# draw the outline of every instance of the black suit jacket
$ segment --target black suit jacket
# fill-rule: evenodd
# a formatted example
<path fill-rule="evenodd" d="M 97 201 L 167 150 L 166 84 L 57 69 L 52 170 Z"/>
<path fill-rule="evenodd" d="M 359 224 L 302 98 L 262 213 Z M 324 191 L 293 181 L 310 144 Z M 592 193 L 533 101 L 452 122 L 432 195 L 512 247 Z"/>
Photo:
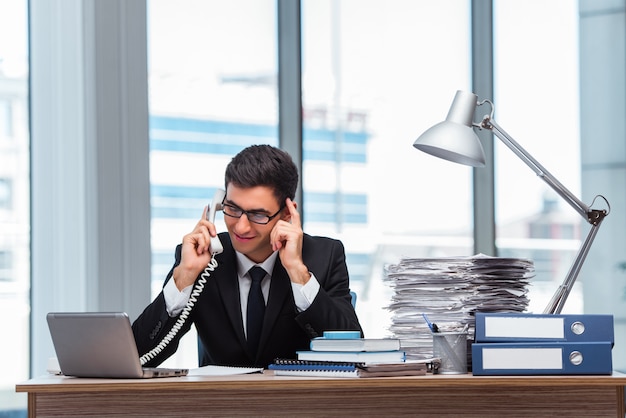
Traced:
<path fill-rule="evenodd" d="M 305 234 L 303 240 L 303 260 L 320 284 L 320 291 L 307 311 L 298 312 L 295 305 L 291 284 L 286 271 L 278 258 L 271 276 L 270 289 L 258 351 L 256 358 L 252 358 L 247 349 L 240 304 L 240 295 L 236 267 L 236 255 L 227 232 L 219 235 L 225 250 L 216 256 L 218 267 L 212 272 L 189 317 L 174 339 L 166 346 L 160 354 L 148 362 L 145 366 L 157 366 L 176 351 L 180 338 L 190 329 L 192 322 L 196 327 L 198 335 L 205 349 L 205 364 L 266 367 L 276 358 L 296 358 L 296 350 L 309 350 L 310 339 L 319 336 L 327 330 L 362 330 L 351 302 L 348 274 L 343 244 L 338 240 L 322 237 L 313 237 Z M 171 329 L 179 318 L 170 318 L 166 310 L 162 291 L 134 322 L 132 326 L 139 353 L 143 355 L 156 346 Z M 176 249 L 174 266 L 167 276 L 165 283 L 172 277 L 174 268 L 180 263 L 181 249 L 181 244 Z"/>

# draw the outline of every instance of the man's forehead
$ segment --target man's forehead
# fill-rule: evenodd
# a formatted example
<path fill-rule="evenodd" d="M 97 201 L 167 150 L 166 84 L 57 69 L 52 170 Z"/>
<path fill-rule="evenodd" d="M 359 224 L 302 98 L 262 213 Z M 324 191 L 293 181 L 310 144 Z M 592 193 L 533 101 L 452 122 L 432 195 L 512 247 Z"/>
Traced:
<path fill-rule="evenodd" d="M 275 194 L 273 189 L 267 186 L 242 187 L 230 182 L 227 186 L 224 201 L 236 204 L 240 203 L 244 205 L 244 202 L 239 202 L 242 198 L 250 201 L 245 203 L 256 205 L 267 206 L 275 203 L 280 206 L 278 199 Z"/>

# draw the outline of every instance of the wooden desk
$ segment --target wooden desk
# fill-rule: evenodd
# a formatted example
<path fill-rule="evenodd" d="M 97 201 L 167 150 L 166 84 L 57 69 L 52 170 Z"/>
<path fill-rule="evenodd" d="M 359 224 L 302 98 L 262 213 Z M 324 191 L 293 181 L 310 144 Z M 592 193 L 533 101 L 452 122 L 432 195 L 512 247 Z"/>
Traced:
<path fill-rule="evenodd" d="M 225 377 L 192 377 L 136 380 L 86 379 L 46 376 L 16 385 L 16 392 L 28 392 L 28 409 L 30 417 L 107 416 L 130 416 L 137 417 L 174 416 L 179 417 L 204 416 L 376 416 L 531 417 L 625 417 L 624 390 L 626 375 L 617 373 L 612 376 L 504 376 L 492 377 L 464 375 L 432 375 L 413 377 L 369 378 L 307 378 L 274 376 L 270 371 L 263 374 L 240 375 Z"/>

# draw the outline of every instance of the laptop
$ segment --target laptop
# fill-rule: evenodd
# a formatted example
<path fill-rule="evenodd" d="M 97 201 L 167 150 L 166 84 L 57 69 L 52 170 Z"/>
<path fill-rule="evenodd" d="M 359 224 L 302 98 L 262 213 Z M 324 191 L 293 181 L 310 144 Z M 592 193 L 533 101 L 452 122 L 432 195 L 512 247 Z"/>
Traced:
<path fill-rule="evenodd" d="M 157 368 L 150 368 L 142 367 L 140 361 L 130 322 L 126 313 L 115 313 L 92 312 L 86 313 L 52 312 L 47 314 L 47 320 L 58 362 L 62 374 L 68 376 L 100 378 L 145 378 L 186 376 L 189 369 Z"/>

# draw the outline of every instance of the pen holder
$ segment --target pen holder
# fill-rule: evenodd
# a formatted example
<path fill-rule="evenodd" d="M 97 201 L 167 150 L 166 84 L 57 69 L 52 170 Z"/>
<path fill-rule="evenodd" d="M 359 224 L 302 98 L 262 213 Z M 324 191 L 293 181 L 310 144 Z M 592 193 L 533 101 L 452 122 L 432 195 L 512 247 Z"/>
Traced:
<path fill-rule="evenodd" d="M 438 372 L 441 374 L 465 374 L 468 372 L 467 349 L 467 344 L 468 332 L 432 332 L 433 342 L 433 356 L 442 360 Z"/>

